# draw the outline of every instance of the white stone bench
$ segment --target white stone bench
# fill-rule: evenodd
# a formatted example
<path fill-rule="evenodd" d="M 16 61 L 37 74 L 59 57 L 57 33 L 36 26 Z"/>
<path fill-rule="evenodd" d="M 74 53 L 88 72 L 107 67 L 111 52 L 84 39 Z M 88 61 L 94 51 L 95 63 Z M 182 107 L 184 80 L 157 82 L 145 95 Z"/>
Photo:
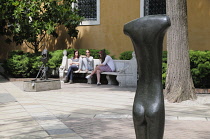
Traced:
<path fill-rule="evenodd" d="M 137 84 L 137 64 L 136 59 L 134 54 L 133 53 L 133 58 L 130 60 L 114 60 L 115 68 L 116 66 L 116 71 L 114 72 L 103 72 L 100 74 L 105 74 L 109 85 L 114 85 L 119 84 L 119 86 L 136 86 Z M 65 50 L 63 51 L 64 55 L 62 61 L 62 63 L 59 69 L 59 76 L 61 81 L 63 81 L 63 79 L 65 76 L 68 70 L 69 64 L 71 60 L 67 58 L 66 54 L 67 55 Z M 87 82 L 88 83 L 93 84 L 91 83 L 96 83 L 96 78 L 89 78 Z M 94 59 L 94 67 L 99 64 L 100 64 L 100 60 L 98 59 Z M 91 71 L 88 71 L 87 73 L 85 71 L 81 71 L 77 74 L 81 73 L 85 73 L 87 74 L 87 75 L 91 73 Z"/>

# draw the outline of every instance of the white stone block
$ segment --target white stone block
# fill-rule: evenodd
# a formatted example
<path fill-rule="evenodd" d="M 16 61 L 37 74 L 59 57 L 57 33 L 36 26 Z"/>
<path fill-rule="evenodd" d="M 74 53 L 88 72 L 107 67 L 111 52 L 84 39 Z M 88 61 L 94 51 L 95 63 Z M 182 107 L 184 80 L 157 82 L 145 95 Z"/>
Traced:
<path fill-rule="evenodd" d="M 23 85 L 24 91 L 31 92 L 45 91 L 50 90 L 61 89 L 61 84 L 60 80 L 42 80 L 38 81 L 25 81 Z"/>

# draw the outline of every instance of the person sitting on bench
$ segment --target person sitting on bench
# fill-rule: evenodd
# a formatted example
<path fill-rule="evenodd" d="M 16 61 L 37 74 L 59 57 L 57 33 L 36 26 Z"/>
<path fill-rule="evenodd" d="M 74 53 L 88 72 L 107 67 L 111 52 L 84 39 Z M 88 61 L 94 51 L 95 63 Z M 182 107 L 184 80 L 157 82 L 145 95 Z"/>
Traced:
<path fill-rule="evenodd" d="M 68 80 L 71 85 L 73 82 L 73 71 L 74 71 L 78 70 L 79 66 L 79 52 L 80 51 L 76 50 L 74 51 L 74 55 L 71 59 L 72 62 L 70 64 L 70 68 L 69 66 L 68 71 L 64 81 L 65 84 L 66 82 L 67 84 Z"/>
<path fill-rule="evenodd" d="M 103 64 L 99 64 L 94 70 L 91 74 L 86 76 L 87 79 L 92 77 L 92 75 L 96 73 L 97 77 L 97 85 L 98 85 L 102 84 L 100 82 L 100 73 L 103 72 L 113 72 L 115 71 L 115 67 L 113 59 L 108 55 L 106 55 L 105 50 L 101 50 L 100 52 L 99 50 L 99 56 L 102 63 Z"/>
<path fill-rule="evenodd" d="M 94 57 L 90 56 L 90 50 L 87 49 L 86 52 L 86 56 L 82 55 L 80 56 L 79 61 L 79 69 L 76 71 L 74 72 L 78 73 L 82 70 L 84 70 L 87 74 L 88 71 L 92 71 L 93 69 L 93 58 Z"/>

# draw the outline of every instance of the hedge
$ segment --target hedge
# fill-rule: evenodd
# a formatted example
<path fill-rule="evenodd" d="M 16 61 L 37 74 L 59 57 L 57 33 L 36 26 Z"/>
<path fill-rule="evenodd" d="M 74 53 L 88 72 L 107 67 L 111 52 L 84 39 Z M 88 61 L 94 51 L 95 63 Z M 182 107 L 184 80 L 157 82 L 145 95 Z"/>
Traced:
<path fill-rule="evenodd" d="M 23 51 L 18 50 L 10 52 L 8 59 L 3 63 L 3 66 L 6 72 L 9 76 L 16 77 L 36 77 L 37 74 L 42 64 L 41 60 L 41 52 L 37 53 L 38 54 L 32 53 L 24 53 Z M 53 51 L 49 52 L 49 59 L 47 65 L 49 67 L 49 71 L 50 73 L 52 69 L 57 69 L 55 68 L 60 67 L 61 62 L 62 64 L 63 50 L 55 50 L 57 51 Z M 99 54 L 98 54 L 100 50 L 90 49 L 91 54 L 95 59 L 99 58 Z M 68 58 L 71 58 L 75 49 L 67 49 Z M 79 49 L 80 56 L 81 55 L 85 55 L 86 49 Z M 109 51 L 105 49 L 106 53 L 109 54 L 111 53 Z"/>
<path fill-rule="evenodd" d="M 190 62 L 191 72 L 195 88 L 210 88 L 210 51 L 196 51 L 190 50 L 189 52 L 190 58 Z M 162 79 L 163 87 L 165 87 L 166 76 L 167 66 L 167 52 L 165 51 L 163 51 L 162 58 Z M 120 59 L 124 60 L 128 60 L 132 58 L 132 53 L 131 51 L 127 51 L 120 54 Z"/>
<path fill-rule="evenodd" d="M 42 63 L 40 60 L 41 56 L 40 57 L 41 53 L 36 54 L 26 53 L 22 52 L 24 51 L 12 51 L 9 55 L 8 59 L 4 62 L 3 66 L 6 72 L 10 75 L 14 77 L 35 77 L 37 74 Z M 191 72 L 194 84 L 196 88 L 210 88 L 210 51 L 195 51 L 191 50 L 189 51 L 190 57 L 190 62 Z M 54 69 L 60 66 L 61 62 L 62 62 L 63 50 L 57 50 L 55 51 L 49 52 L 49 60 L 47 64 L 47 65 L 50 69 Z M 163 88 L 165 85 L 167 66 L 167 52 L 163 50 L 162 61 L 162 78 Z M 121 53 L 119 58 L 122 60 L 128 60 L 132 58 L 132 51 L 127 51 L 122 53 Z M 95 59 L 99 58 L 98 52 L 101 50 L 90 49 L 91 54 Z M 67 49 L 68 56 L 69 58 L 73 56 L 73 51 L 76 49 Z M 86 49 L 79 49 L 80 56 L 81 55 L 85 55 L 85 53 Z M 111 53 L 107 50 L 105 50 L 107 54 Z M 112 57 L 115 59 L 113 55 Z"/>
<path fill-rule="evenodd" d="M 191 49 L 190 54 L 190 60 L 191 72 L 195 87 L 204 88 L 210 88 L 210 51 L 192 51 Z"/>
<path fill-rule="evenodd" d="M 132 52 L 134 51 L 126 51 L 122 53 L 121 52 L 119 59 L 122 60 L 130 60 L 132 57 Z"/>

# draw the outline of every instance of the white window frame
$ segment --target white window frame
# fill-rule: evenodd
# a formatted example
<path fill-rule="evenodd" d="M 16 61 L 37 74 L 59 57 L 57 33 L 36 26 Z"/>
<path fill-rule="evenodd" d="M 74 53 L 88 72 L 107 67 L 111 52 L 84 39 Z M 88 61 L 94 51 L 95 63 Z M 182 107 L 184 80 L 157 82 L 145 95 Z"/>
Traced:
<path fill-rule="evenodd" d="M 140 0 L 140 17 L 144 17 L 144 0 Z"/>
<path fill-rule="evenodd" d="M 97 19 L 95 21 L 91 20 L 87 21 L 82 21 L 80 24 L 80 26 L 87 25 L 99 25 L 100 23 L 100 0 L 96 0 L 97 8 Z M 73 7 L 75 7 L 75 4 L 73 4 Z"/>

